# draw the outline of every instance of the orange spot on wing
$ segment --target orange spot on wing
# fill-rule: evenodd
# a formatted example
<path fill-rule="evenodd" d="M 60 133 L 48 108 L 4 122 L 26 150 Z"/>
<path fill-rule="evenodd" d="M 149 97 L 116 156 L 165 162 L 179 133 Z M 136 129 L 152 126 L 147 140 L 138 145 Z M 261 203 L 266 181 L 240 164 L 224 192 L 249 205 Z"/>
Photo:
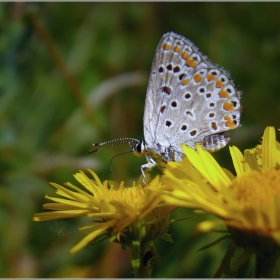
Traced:
<path fill-rule="evenodd" d="M 228 98 L 231 96 L 227 93 L 229 92 L 226 92 L 226 91 L 222 89 L 222 90 L 219 91 L 219 96 L 222 98 Z"/>
<path fill-rule="evenodd" d="M 189 79 L 186 79 L 182 81 L 181 84 L 183 85 L 187 85 L 189 81 Z"/>
<path fill-rule="evenodd" d="M 215 76 L 211 74 L 208 74 L 207 77 L 207 79 L 209 82 L 215 80 Z"/>
<path fill-rule="evenodd" d="M 197 65 L 196 61 L 192 59 L 188 59 L 186 63 L 187 66 L 195 68 Z"/>
<path fill-rule="evenodd" d="M 216 83 L 216 87 L 219 88 L 223 87 L 224 86 L 226 85 L 219 79 L 217 79 Z"/>
<path fill-rule="evenodd" d="M 174 52 L 178 52 L 179 53 L 181 49 L 179 46 L 174 46 L 173 48 Z"/>
<path fill-rule="evenodd" d="M 223 108 L 227 111 L 233 111 L 234 109 L 234 107 L 232 103 L 230 102 L 225 102 Z"/>
<path fill-rule="evenodd" d="M 225 125 L 230 128 L 233 128 L 237 125 L 231 120 L 233 119 L 229 116 L 225 116 L 224 118 L 226 121 Z"/>
<path fill-rule="evenodd" d="M 165 50 L 169 50 L 170 49 L 170 45 L 166 43 L 164 44 L 163 45 L 163 49 Z"/>
<path fill-rule="evenodd" d="M 187 58 L 188 60 L 189 54 L 189 53 L 185 51 L 184 51 L 182 52 L 181 53 L 181 57 L 186 60 Z"/>
<path fill-rule="evenodd" d="M 197 74 L 196 73 L 193 77 L 196 82 L 198 83 L 202 81 L 203 77 L 201 75 Z"/>

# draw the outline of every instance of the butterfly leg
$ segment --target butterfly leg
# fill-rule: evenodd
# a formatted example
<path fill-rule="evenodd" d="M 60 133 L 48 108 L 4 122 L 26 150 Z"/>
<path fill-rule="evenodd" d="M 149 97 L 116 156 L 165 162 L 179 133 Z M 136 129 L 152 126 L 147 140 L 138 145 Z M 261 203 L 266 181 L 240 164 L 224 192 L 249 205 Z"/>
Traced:
<path fill-rule="evenodd" d="M 147 163 L 140 166 L 142 167 L 140 167 L 143 177 L 143 184 L 146 185 L 147 181 L 146 183 L 146 178 L 145 173 L 146 173 L 154 167 L 156 166 L 156 163 L 150 155 L 146 155 Z"/>

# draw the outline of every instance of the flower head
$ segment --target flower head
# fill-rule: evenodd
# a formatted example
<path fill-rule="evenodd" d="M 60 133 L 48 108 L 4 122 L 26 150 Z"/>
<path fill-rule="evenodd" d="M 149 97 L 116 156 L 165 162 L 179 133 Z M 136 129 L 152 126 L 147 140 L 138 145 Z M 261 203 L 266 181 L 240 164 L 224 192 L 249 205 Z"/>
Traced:
<path fill-rule="evenodd" d="M 83 216 L 90 218 L 90 225 L 80 228 L 80 230 L 91 230 L 79 243 L 70 250 L 70 253 L 75 253 L 90 243 L 102 237 L 108 237 L 113 241 L 121 243 L 124 246 L 130 246 L 134 242 L 147 242 L 158 237 L 167 237 L 166 234 L 169 224 L 169 214 L 174 208 L 170 206 L 159 205 L 159 199 L 156 194 L 151 192 L 149 185 L 144 188 L 135 184 L 131 187 L 125 188 L 122 182 L 119 188 L 108 187 L 107 180 L 103 184 L 92 170 L 88 170 L 94 179 L 87 177 L 85 173 L 81 171 L 73 176 L 85 189 L 77 187 L 70 183 L 66 183 L 67 188 L 55 183 L 50 184 L 56 188 L 56 194 L 61 197 L 51 197 L 47 195 L 44 197 L 54 202 L 45 204 L 42 207 L 53 211 L 34 214 L 33 221 L 42 221 Z M 152 181 L 151 186 L 156 187 L 159 183 L 157 177 Z"/>
<path fill-rule="evenodd" d="M 259 236 L 271 239 L 275 242 L 280 245 L 280 220 L 279 216 L 280 210 L 280 146 L 275 137 L 275 129 L 271 127 L 266 127 L 263 137 L 262 144 L 252 149 L 245 150 L 244 155 L 235 147 L 230 147 L 230 152 L 237 175 L 236 177 L 227 170 L 222 168 L 215 160 L 210 153 L 204 150 L 197 144 L 197 151 L 185 146 L 183 147 L 186 157 L 181 163 L 169 162 L 166 169 L 165 174 L 162 179 L 164 191 L 163 198 L 168 204 L 204 210 L 221 218 L 221 220 L 216 220 L 204 221 L 198 225 L 199 230 L 209 231 L 218 225 L 225 224 L 231 232 L 234 238 L 237 232 L 245 232 L 251 236 Z M 248 243 L 238 244 L 243 247 L 250 246 L 254 243 L 248 239 Z"/>

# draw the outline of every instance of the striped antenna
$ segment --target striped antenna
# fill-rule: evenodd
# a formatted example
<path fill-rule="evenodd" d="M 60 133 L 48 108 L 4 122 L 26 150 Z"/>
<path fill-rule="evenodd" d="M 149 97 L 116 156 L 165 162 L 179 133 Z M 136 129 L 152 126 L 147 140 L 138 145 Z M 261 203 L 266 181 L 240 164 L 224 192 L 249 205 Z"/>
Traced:
<path fill-rule="evenodd" d="M 107 141 L 103 142 L 95 143 L 92 144 L 93 147 L 105 146 L 100 148 L 99 148 L 89 151 L 89 153 L 94 153 L 110 147 L 125 143 L 129 143 L 130 146 L 133 151 L 134 151 L 135 148 L 133 148 L 137 146 L 135 145 L 140 143 L 142 142 L 134 138 L 124 137 L 125 138 L 120 138 Z"/>

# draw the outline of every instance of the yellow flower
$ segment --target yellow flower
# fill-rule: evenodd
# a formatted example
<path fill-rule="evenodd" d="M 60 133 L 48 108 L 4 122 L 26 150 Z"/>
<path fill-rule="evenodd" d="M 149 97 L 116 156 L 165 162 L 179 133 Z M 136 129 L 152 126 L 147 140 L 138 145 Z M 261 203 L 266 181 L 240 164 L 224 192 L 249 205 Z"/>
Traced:
<path fill-rule="evenodd" d="M 280 246 L 280 146 L 276 139 L 274 127 L 266 127 L 263 137 L 262 144 L 252 149 L 245 150 L 244 155 L 235 147 L 230 147 L 230 152 L 237 175 L 236 177 L 227 170 L 220 167 L 211 154 L 197 145 L 197 151 L 185 146 L 183 147 L 186 157 L 181 163 L 169 162 L 162 178 L 163 187 L 155 192 L 161 192 L 164 200 L 171 205 L 181 206 L 203 210 L 219 217 L 222 220 L 213 220 L 205 221 L 199 224 L 198 228 L 203 231 L 208 231 L 219 225 L 225 224 L 228 228 L 233 238 L 242 247 L 255 247 L 258 237 L 268 238 Z M 251 237 L 240 241 L 240 232 L 248 234 Z M 267 249 L 258 247 L 257 250 Z"/>
<path fill-rule="evenodd" d="M 139 266 L 139 259 L 135 255 L 140 249 L 136 247 L 144 243 L 147 244 L 152 240 L 159 237 L 163 237 L 170 240 L 166 232 L 169 225 L 169 214 L 174 208 L 170 206 L 159 205 L 159 199 L 156 194 L 151 192 L 149 185 L 145 187 L 133 185 L 132 187 L 126 188 L 122 182 L 119 188 L 108 187 L 106 180 L 103 184 L 92 170 L 89 171 L 94 179 L 90 179 L 85 173 L 81 171 L 73 176 L 84 188 L 84 190 L 70 183 L 65 184 L 68 188 L 62 186 L 55 183 L 50 184 L 56 188 L 56 194 L 60 197 L 51 197 L 47 195 L 44 197 L 54 202 L 45 204 L 42 207 L 54 211 L 34 214 L 33 221 L 44 221 L 56 219 L 70 218 L 82 216 L 88 216 L 90 225 L 78 229 L 91 231 L 76 245 L 70 251 L 71 254 L 75 253 L 90 243 L 99 239 L 108 238 L 112 241 L 120 243 L 125 247 L 135 247 L 136 252 L 132 253 L 133 261 L 137 263 L 135 266 Z M 156 178 L 152 181 L 151 186 L 155 187 L 159 185 L 158 178 Z M 145 255 L 146 251 L 141 253 Z"/>

